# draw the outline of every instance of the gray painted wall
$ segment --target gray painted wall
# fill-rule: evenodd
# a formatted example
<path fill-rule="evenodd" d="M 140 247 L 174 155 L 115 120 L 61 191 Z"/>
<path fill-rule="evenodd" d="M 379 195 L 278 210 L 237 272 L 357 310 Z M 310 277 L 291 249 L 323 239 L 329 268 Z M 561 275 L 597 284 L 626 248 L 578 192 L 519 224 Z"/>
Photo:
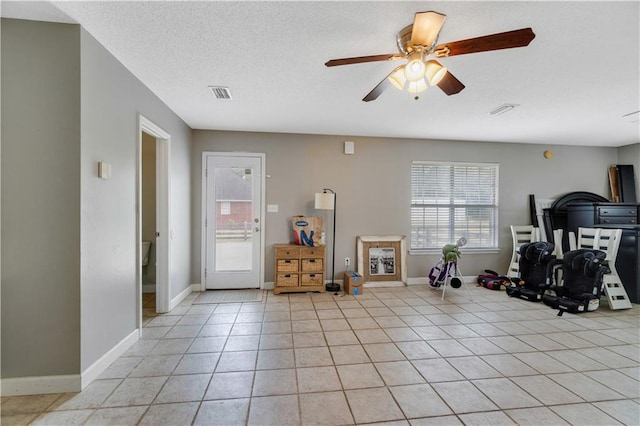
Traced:
<path fill-rule="evenodd" d="M 2 198 L 2 378 L 30 376 L 61 375 L 78 373 L 80 366 L 80 69 L 80 31 L 78 26 L 2 19 L 2 26 Z"/>
<path fill-rule="evenodd" d="M 618 155 L 616 164 L 630 164 L 634 166 L 634 172 L 636 187 L 636 198 L 640 203 L 640 183 L 638 179 L 640 172 L 640 143 L 635 144 L 623 146 L 618 148 Z"/>
<path fill-rule="evenodd" d="M 136 184 L 136 172 L 138 157 L 138 113 L 143 115 L 171 134 L 171 226 L 175 234 L 170 244 L 171 256 L 170 299 L 190 286 L 191 208 L 190 185 L 191 129 L 127 70 L 92 37 L 78 26 L 16 20 L 2 20 L 2 264 L 2 378 L 80 374 L 136 329 Z M 106 161 L 112 165 L 112 179 L 104 180 L 97 178 L 97 161 Z"/>
<path fill-rule="evenodd" d="M 138 139 L 138 114 L 142 114 L 171 135 L 170 189 L 171 193 L 171 228 L 175 236 L 170 242 L 171 263 L 170 298 L 173 298 L 190 285 L 191 241 L 191 203 L 190 192 L 191 129 L 138 80 L 86 31 L 81 30 L 82 99 L 82 154 L 81 158 L 82 204 L 81 246 L 82 252 L 81 279 L 82 287 L 81 342 L 82 372 L 136 328 L 136 187 L 136 170 Z M 96 164 L 99 160 L 112 164 L 112 177 L 108 181 L 96 177 Z"/>
<path fill-rule="evenodd" d="M 290 217 L 299 214 L 324 214 L 313 209 L 314 193 L 330 187 L 337 192 L 336 279 L 342 279 L 344 257 L 356 258 L 356 236 L 361 235 L 409 235 L 410 164 L 412 160 L 495 162 L 500 163 L 500 254 L 465 254 L 460 265 L 464 275 L 475 275 L 488 268 L 506 272 L 511 253 L 511 240 L 509 225 L 529 224 L 528 194 L 534 194 L 539 198 L 553 198 L 571 191 L 588 191 L 609 197 L 607 167 L 618 159 L 616 148 L 601 148 L 568 146 L 414 140 L 383 138 L 347 138 L 336 136 L 231 132 L 195 130 L 193 141 L 193 175 L 194 222 L 192 269 L 194 282 L 200 282 L 201 196 L 201 156 L 203 151 L 242 151 L 266 153 L 266 174 L 271 175 L 266 184 L 266 203 L 279 205 L 279 213 L 266 213 L 266 245 L 265 281 L 273 281 L 273 243 L 291 242 Z M 429 269 L 439 258 L 439 254 L 408 256 L 408 277 L 426 277 Z M 343 155 L 344 139 L 355 140 L 355 155 Z M 548 160 L 543 157 L 544 150 L 552 150 L 555 156 Z M 330 218 L 326 216 L 329 226 L 324 227 L 331 234 Z"/>

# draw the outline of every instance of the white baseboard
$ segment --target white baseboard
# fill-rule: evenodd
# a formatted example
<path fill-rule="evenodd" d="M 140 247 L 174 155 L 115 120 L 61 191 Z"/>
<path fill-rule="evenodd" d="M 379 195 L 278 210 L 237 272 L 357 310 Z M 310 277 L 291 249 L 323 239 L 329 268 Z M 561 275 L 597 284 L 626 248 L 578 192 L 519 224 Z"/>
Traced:
<path fill-rule="evenodd" d="M 140 329 L 136 329 L 122 340 L 84 371 L 81 376 L 81 388 L 84 389 L 92 382 L 106 369 L 123 354 L 134 344 L 139 340 L 140 334 Z"/>
<path fill-rule="evenodd" d="M 406 285 L 401 281 L 381 281 L 377 282 L 373 281 L 374 282 L 366 282 L 362 285 L 366 288 L 378 288 L 399 287 L 403 287 Z"/>
<path fill-rule="evenodd" d="M 173 310 L 173 309 L 181 303 L 191 292 L 196 291 L 200 291 L 200 284 L 191 284 L 170 301 L 169 311 Z M 197 290 L 193 290 L 196 289 L 197 287 Z"/>
<path fill-rule="evenodd" d="M 426 277 L 415 277 L 413 278 L 408 278 L 407 283 L 407 285 L 420 285 L 427 284 L 429 283 L 429 279 Z"/>
<path fill-rule="evenodd" d="M 408 278 L 407 286 L 408 285 L 412 285 L 429 284 L 429 280 L 428 277 L 416 277 L 412 278 Z M 477 277 L 475 276 L 463 276 L 462 279 L 466 284 L 475 283 Z"/>
<path fill-rule="evenodd" d="M 126 337 L 83 372 L 79 374 L 53 376 L 25 377 L 2 379 L 0 382 L 0 393 L 3 397 L 8 396 L 13 396 L 43 394 L 57 393 L 78 392 L 84 389 L 92 382 L 107 368 L 133 345 L 139 340 L 140 333 L 139 329 L 135 329 Z"/>
<path fill-rule="evenodd" d="M 5 378 L 0 381 L 0 393 L 1 397 L 43 394 L 77 392 L 81 392 L 81 378 L 80 374 L 74 374 L 70 375 L 47 376 L 33 377 Z"/>

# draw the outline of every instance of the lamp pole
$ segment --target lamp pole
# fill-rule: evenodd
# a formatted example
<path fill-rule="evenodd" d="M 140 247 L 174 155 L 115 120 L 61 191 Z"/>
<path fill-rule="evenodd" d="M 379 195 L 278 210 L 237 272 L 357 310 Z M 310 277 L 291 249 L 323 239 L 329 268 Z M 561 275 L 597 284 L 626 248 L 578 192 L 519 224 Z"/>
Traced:
<path fill-rule="evenodd" d="M 326 290 L 329 291 L 338 292 L 340 288 L 338 284 L 335 283 L 335 258 L 336 236 L 336 223 L 337 201 L 337 196 L 336 192 L 331 189 L 326 188 L 322 191 L 326 193 L 329 192 L 333 194 L 333 225 L 332 248 L 332 266 L 331 273 L 330 282 L 326 284 Z"/>
<path fill-rule="evenodd" d="M 335 280 L 335 258 L 336 236 L 336 223 L 337 201 L 337 194 L 333 191 L 332 191 L 334 195 L 333 224 L 332 250 L 332 264 L 331 287 L 333 290 L 328 291 L 338 291 L 340 286 L 336 286 Z"/>

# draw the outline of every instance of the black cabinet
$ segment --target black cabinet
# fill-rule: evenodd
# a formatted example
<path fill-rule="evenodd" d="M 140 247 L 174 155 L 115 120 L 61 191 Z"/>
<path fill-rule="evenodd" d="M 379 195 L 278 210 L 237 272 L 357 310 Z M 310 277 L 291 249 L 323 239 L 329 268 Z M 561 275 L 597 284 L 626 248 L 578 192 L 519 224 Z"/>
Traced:
<path fill-rule="evenodd" d="M 573 232 L 577 235 L 577 227 L 596 228 L 621 229 L 622 235 L 615 266 L 625 289 L 632 303 L 640 303 L 640 228 L 638 224 L 640 205 L 625 203 L 575 203 L 567 205 L 567 228 L 564 233 Z"/>

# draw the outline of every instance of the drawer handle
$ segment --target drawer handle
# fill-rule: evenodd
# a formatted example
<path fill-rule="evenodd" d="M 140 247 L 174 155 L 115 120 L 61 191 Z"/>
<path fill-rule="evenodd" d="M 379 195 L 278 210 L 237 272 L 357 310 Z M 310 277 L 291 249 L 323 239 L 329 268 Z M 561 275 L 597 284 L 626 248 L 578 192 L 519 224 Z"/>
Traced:
<path fill-rule="evenodd" d="M 290 264 L 291 262 L 291 260 L 284 260 L 284 263 L 286 263 Z"/>
<path fill-rule="evenodd" d="M 285 278 L 291 278 L 291 275 L 289 274 L 284 275 Z"/>
<path fill-rule="evenodd" d="M 317 261 L 314 259 L 310 259 L 309 261 L 310 263 L 314 263 Z"/>
<path fill-rule="evenodd" d="M 309 276 L 313 278 L 314 277 L 317 275 L 313 274 L 309 274 Z"/>
<path fill-rule="evenodd" d="M 610 223 L 610 220 L 609 219 L 605 219 L 604 218 L 603 223 Z"/>

